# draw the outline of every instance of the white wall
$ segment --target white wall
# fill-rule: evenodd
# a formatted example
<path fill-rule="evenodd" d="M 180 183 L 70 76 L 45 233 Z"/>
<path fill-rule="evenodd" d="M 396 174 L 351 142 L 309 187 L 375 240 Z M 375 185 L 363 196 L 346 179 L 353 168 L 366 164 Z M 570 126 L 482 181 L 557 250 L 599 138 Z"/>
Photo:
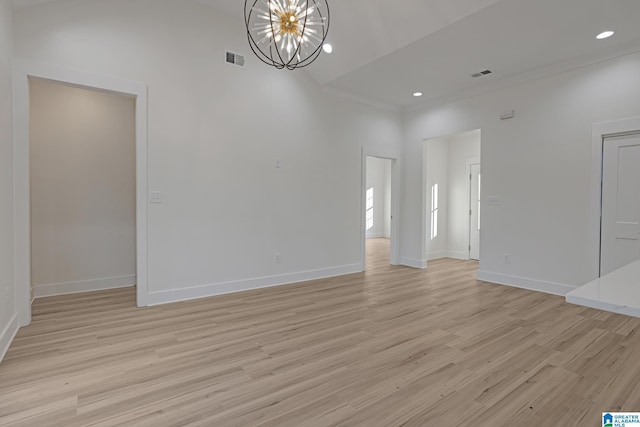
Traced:
<path fill-rule="evenodd" d="M 13 236 L 13 168 L 12 164 L 13 150 L 12 80 L 12 64 L 13 48 L 12 25 L 12 9 L 9 0 L 0 0 L 0 360 L 2 359 L 18 327 L 15 304 L 14 275 Z"/>
<path fill-rule="evenodd" d="M 400 114 L 333 97 L 319 88 L 303 71 L 275 70 L 258 61 L 249 50 L 242 19 L 229 19 L 198 3 L 175 0 L 60 1 L 15 11 L 16 57 L 148 84 L 149 96 L 149 190 L 161 192 L 162 204 L 149 206 L 148 243 L 149 302 L 155 303 L 360 270 L 360 229 L 361 147 L 365 145 L 401 150 L 402 126 Z M 224 49 L 246 54 L 247 64 L 245 70 L 224 64 Z M 274 168 L 276 158 L 282 159 L 282 169 Z M 274 263 L 276 251 L 281 254 L 281 263 Z"/>
<path fill-rule="evenodd" d="M 425 142 L 426 185 L 424 190 L 426 218 L 425 233 L 425 238 L 427 246 L 426 259 L 434 259 L 447 256 L 448 246 L 448 148 L 449 142 L 447 138 L 436 138 Z M 431 220 L 432 198 L 432 187 L 437 183 L 438 185 L 438 235 L 433 239 L 431 239 Z"/>
<path fill-rule="evenodd" d="M 374 195 L 373 220 L 373 227 L 366 231 L 366 238 L 390 237 L 390 193 L 391 167 L 390 169 L 391 160 L 373 157 L 366 157 L 366 190 L 373 188 Z"/>
<path fill-rule="evenodd" d="M 469 178 L 468 161 L 472 159 L 480 159 L 481 149 L 481 139 L 480 130 L 472 131 L 454 135 L 449 138 L 448 150 L 448 239 L 447 248 L 449 257 L 464 259 L 468 259 L 469 252 L 468 248 L 469 242 L 469 213 L 470 189 Z"/>
<path fill-rule="evenodd" d="M 31 278 L 36 297 L 65 293 L 109 288 L 135 284 L 135 100 L 131 97 L 64 85 L 40 79 L 30 79 L 30 168 L 31 200 Z"/>
<path fill-rule="evenodd" d="M 405 116 L 405 146 L 402 248 L 403 256 L 419 256 L 424 244 L 418 231 L 422 220 L 422 141 L 426 138 L 482 128 L 483 203 L 480 278 L 555 292 L 563 292 L 594 279 L 598 273 L 590 222 L 590 167 L 591 127 L 593 123 L 631 117 L 640 116 L 640 52 L 628 55 L 446 105 L 409 112 Z M 487 207 L 487 196 L 501 196 L 501 207 Z M 500 121 L 499 114 L 507 109 L 515 109 L 515 119 Z M 511 264 L 503 263 L 503 253 L 511 253 Z"/>

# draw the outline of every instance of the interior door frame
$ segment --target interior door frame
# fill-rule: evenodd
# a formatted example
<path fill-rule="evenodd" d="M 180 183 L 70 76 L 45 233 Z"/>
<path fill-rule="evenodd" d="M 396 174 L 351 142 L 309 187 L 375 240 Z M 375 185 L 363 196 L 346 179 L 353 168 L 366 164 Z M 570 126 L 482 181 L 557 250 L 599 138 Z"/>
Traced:
<path fill-rule="evenodd" d="M 399 194 L 400 188 L 401 156 L 399 151 L 370 147 L 362 147 L 361 152 L 361 191 L 360 224 L 361 258 L 361 271 L 366 271 L 366 157 L 373 157 L 391 160 L 391 214 L 390 239 L 390 265 L 400 265 L 399 252 L 400 204 Z"/>
<path fill-rule="evenodd" d="M 640 117 L 624 119 L 612 121 L 593 123 L 592 128 L 591 161 L 591 186 L 589 230 L 591 230 L 587 247 L 589 252 L 588 258 L 592 260 L 588 268 L 590 277 L 595 278 L 600 277 L 601 235 L 602 229 L 602 225 L 601 221 L 602 213 L 602 185 L 603 173 L 602 175 L 604 143 L 606 138 L 640 133 Z"/>
<path fill-rule="evenodd" d="M 483 132 L 481 127 L 432 136 L 422 139 L 422 155 L 421 159 L 422 165 L 422 183 L 421 230 L 421 242 L 422 260 L 416 260 L 422 265 L 410 264 L 403 264 L 421 268 L 428 268 L 429 243 L 430 217 L 430 211 L 429 207 L 430 199 L 428 184 L 427 151 L 427 146 L 430 141 L 441 139 L 448 139 L 463 134 L 474 132 L 478 132 L 481 158 L 468 158 L 466 161 L 466 170 L 469 170 L 471 160 L 481 164 L 482 152 L 482 146 Z M 452 257 L 469 260 L 469 250 L 460 251 L 450 252 Z M 469 192 L 471 186 L 467 185 L 464 191 Z M 467 245 L 468 249 L 470 235 L 468 232 Z M 469 193 L 466 198 L 470 198 Z"/>
<path fill-rule="evenodd" d="M 468 190 L 469 210 L 473 209 L 472 208 L 472 202 L 471 197 L 472 193 L 471 188 L 471 173 L 472 175 L 471 169 L 472 165 L 478 165 L 481 167 L 481 158 L 471 158 L 466 161 L 466 169 L 468 172 L 470 177 L 469 182 Z M 471 260 L 471 248 L 470 250 L 471 242 L 471 234 L 472 230 L 471 219 L 471 215 L 469 215 L 469 219 L 468 223 L 469 227 L 468 234 L 468 243 L 467 247 L 470 249 L 467 252 L 467 260 Z M 480 236 L 478 242 L 479 247 L 478 250 L 479 255 L 478 258 L 480 258 Z"/>
<path fill-rule="evenodd" d="M 14 179 L 14 263 L 16 298 L 16 309 L 20 326 L 25 326 L 31 323 L 31 263 L 30 170 L 29 151 L 30 138 L 29 131 L 29 78 L 38 78 L 75 86 L 121 94 L 135 98 L 136 168 L 136 269 L 137 303 L 138 307 L 147 306 L 148 285 L 147 256 L 148 248 L 147 231 L 148 157 L 147 104 L 147 86 L 137 82 L 127 81 L 47 64 L 24 61 L 15 61 L 13 71 L 14 129 L 13 153 Z"/>
<path fill-rule="evenodd" d="M 611 272 L 616 269 L 613 264 L 621 266 L 638 258 L 629 259 L 621 264 L 617 257 L 606 256 L 617 252 L 610 246 L 620 239 L 619 230 L 617 226 L 610 227 L 614 224 L 619 224 L 620 219 L 617 212 L 620 200 L 617 189 L 620 189 L 620 158 L 621 154 L 619 150 L 623 147 L 628 148 L 633 147 L 637 150 L 640 146 L 640 132 L 615 137 L 607 136 L 603 142 L 602 185 L 600 261 L 599 266 L 600 276 L 609 274 L 603 270 L 604 261 L 607 260 L 607 270 Z M 635 239 L 638 240 L 638 230 L 637 225 L 632 233 Z M 637 166 L 631 166 L 632 169 L 637 169 L 638 164 L 633 163 Z M 612 249 L 606 251 L 602 248 Z"/>

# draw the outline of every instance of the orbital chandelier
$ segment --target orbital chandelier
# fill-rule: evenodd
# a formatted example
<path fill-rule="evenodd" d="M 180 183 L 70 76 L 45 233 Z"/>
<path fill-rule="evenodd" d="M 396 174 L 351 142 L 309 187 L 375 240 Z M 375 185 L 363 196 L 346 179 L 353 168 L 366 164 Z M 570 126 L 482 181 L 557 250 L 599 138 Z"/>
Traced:
<path fill-rule="evenodd" d="M 321 52 L 329 29 L 329 7 L 326 0 L 245 0 L 245 22 L 249 43 L 253 51 L 260 60 L 279 69 L 286 68 L 290 70 L 307 66 L 317 59 Z"/>

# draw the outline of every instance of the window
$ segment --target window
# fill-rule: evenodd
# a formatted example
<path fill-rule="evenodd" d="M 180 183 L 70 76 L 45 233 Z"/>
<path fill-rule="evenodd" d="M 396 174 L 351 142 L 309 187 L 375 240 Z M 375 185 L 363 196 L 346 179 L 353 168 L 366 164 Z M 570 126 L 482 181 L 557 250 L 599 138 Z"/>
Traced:
<path fill-rule="evenodd" d="M 374 225 L 373 214 L 373 207 L 374 199 L 373 201 L 374 196 L 373 187 L 368 189 L 366 193 L 366 230 L 370 230 Z"/>
<path fill-rule="evenodd" d="M 431 240 L 437 237 L 438 233 L 438 183 L 436 183 L 432 186 L 431 193 Z"/>

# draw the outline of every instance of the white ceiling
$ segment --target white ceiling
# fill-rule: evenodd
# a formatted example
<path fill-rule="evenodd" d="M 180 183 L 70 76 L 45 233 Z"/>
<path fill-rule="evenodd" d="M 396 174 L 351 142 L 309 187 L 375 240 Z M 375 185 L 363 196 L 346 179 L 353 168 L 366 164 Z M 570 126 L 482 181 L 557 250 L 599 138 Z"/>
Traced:
<path fill-rule="evenodd" d="M 445 99 L 449 95 L 471 90 L 475 87 L 490 85 L 528 71 L 574 58 L 593 54 L 636 40 L 640 51 L 640 0 L 502 0 L 391 53 L 333 79 L 330 84 L 337 88 L 390 103 L 404 106 L 433 99 Z M 616 30 L 614 37 L 606 40 L 596 40 L 595 35 L 608 28 Z M 474 79 L 469 75 L 487 69 L 495 72 L 490 76 Z M 414 91 L 424 92 L 424 96 L 419 101 L 411 96 Z"/>
<path fill-rule="evenodd" d="M 334 53 L 321 55 L 315 63 L 305 69 L 318 83 L 336 91 L 394 106 L 404 106 L 444 99 L 453 95 L 493 86 L 526 72 L 575 58 L 593 55 L 625 45 L 637 44 L 640 51 L 640 0 L 394 0 L 328 0 L 331 13 L 331 23 L 328 40 L 334 47 Z M 243 0 L 195 0 L 242 21 L 244 4 Z M 54 0 L 13 0 L 14 7 L 23 7 Z M 617 31 L 613 38 L 597 41 L 594 36 L 605 29 Z M 490 68 L 495 74 L 472 80 L 470 74 Z M 422 99 L 411 96 L 414 91 L 424 92 Z"/>

